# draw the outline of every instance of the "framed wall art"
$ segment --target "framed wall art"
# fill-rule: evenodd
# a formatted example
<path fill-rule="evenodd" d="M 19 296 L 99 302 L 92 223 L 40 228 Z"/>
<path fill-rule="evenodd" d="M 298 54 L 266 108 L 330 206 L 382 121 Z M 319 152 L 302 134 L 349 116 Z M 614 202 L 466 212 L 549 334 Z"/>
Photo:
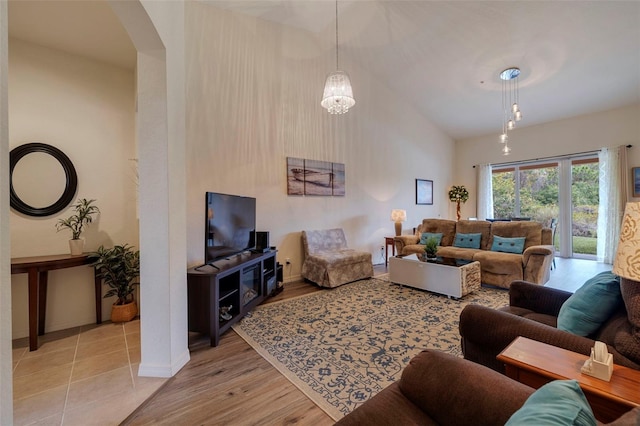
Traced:
<path fill-rule="evenodd" d="M 433 180 L 416 179 L 415 182 L 416 200 L 416 204 L 421 205 L 433 205 Z"/>
<path fill-rule="evenodd" d="M 334 163 L 330 162 L 297 158 L 287 157 L 287 195 L 294 195 L 345 196 L 345 165 L 342 163 Z"/>
<path fill-rule="evenodd" d="M 633 168 L 632 169 L 632 181 L 633 193 L 633 197 L 640 197 L 640 167 L 635 167 Z"/>

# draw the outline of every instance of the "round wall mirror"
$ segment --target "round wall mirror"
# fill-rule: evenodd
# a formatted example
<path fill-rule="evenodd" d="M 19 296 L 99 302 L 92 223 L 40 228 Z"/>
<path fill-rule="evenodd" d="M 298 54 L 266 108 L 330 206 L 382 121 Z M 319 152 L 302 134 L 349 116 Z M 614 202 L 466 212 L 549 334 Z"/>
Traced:
<path fill-rule="evenodd" d="M 28 143 L 15 148 L 10 153 L 10 204 L 13 209 L 26 215 L 39 217 L 53 215 L 65 209 L 74 198 L 77 188 L 77 174 L 71 161 L 63 152 L 53 146 L 41 143 Z"/>

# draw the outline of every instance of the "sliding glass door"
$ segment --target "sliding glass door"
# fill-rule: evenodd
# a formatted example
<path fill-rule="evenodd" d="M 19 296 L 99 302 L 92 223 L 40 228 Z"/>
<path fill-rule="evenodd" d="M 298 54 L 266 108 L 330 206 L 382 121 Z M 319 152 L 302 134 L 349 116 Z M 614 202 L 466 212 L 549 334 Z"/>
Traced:
<path fill-rule="evenodd" d="M 559 253 L 565 257 L 578 257 L 595 258 L 596 251 L 598 200 L 598 158 L 591 156 L 578 158 L 566 158 L 541 162 L 515 163 L 493 167 L 493 175 L 494 219 L 508 219 L 535 220 L 549 227 L 555 226 L 554 244 Z"/>

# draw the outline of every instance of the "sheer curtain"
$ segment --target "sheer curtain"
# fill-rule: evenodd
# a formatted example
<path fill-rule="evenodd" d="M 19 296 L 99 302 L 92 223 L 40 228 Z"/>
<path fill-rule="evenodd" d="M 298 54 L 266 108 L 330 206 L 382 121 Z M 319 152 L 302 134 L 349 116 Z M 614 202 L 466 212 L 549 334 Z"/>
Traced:
<path fill-rule="evenodd" d="M 476 182 L 477 182 L 477 216 L 478 220 L 493 219 L 493 203 L 492 180 L 492 168 L 490 164 L 484 164 L 476 166 L 477 174 Z"/>
<path fill-rule="evenodd" d="M 599 204 L 597 230 L 597 260 L 611 265 L 615 257 L 622 217 L 627 199 L 626 170 L 626 146 L 620 146 L 611 148 L 603 148 L 599 153 Z"/>

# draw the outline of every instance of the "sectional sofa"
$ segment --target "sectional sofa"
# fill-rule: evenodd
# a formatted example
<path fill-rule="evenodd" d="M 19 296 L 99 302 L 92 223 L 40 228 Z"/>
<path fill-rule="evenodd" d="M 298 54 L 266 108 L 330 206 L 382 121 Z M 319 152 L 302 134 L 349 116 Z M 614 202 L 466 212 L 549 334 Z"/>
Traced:
<path fill-rule="evenodd" d="M 550 228 L 543 227 L 541 223 L 533 221 L 491 222 L 487 221 L 467 220 L 458 221 L 434 218 L 425 220 L 417 227 L 414 235 L 401 235 L 394 238 L 397 254 L 404 255 L 424 252 L 424 242 L 426 237 L 434 236 L 440 239 L 437 255 L 440 256 L 479 261 L 481 265 L 481 283 L 508 288 L 513 280 L 523 280 L 542 285 L 548 281 L 554 254 L 554 248 L 552 244 L 552 232 Z"/>

